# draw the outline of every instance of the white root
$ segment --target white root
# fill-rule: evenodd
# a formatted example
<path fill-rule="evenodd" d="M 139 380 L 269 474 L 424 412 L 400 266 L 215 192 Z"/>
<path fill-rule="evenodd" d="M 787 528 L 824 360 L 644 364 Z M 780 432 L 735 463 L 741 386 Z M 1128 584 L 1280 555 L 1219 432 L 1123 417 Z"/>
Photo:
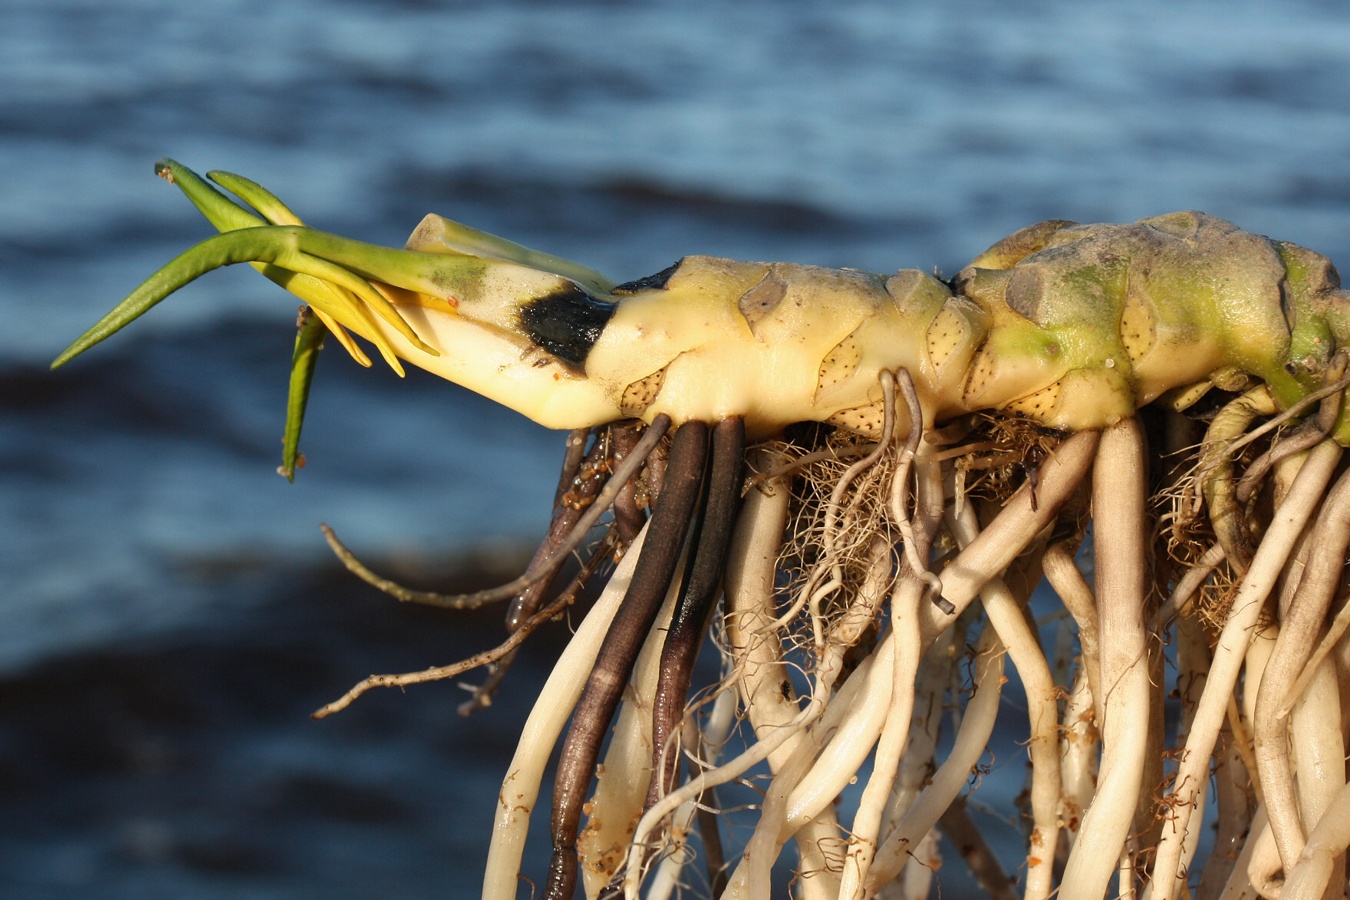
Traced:
<path fill-rule="evenodd" d="M 942 485 L 941 469 L 937 460 L 926 457 L 919 465 L 919 509 L 915 510 L 920 520 L 920 528 L 916 531 L 909 513 L 909 472 L 916 462 L 922 437 L 921 429 L 912 426 L 891 480 L 889 509 L 891 517 L 901 534 L 903 552 L 912 574 L 927 584 L 937 597 L 941 595 L 941 581 L 928 567 L 932 541 L 943 513 L 946 498 Z M 916 389 L 908 372 L 902 368 L 898 374 L 898 388 L 906 403 L 909 422 L 914 423 L 922 421 L 922 412 Z"/>
<path fill-rule="evenodd" d="M 768 888 L 770 871 L 783 843 L 794 837 L 801 852 L 808 841 L 821 862 L 822 869 L 801 868 L 804 886 L 831 898 L 838 893 L 839 864 L 837 856 L 831 860 L 829 850 L 843 843 L 837 826 L 828 835 L 819 829 L 822 818 L 834 823 L 833 800 L 855 776 L 882 727 L 891 684 L 891 644 L 884 641 L 826 705 L 811 699 L 798 717 L 722 767 L 704 776 L 717 784 L 762 759 L 762 750 L 790 736 L 796 740 L 794 753 L 780 766 L 774 768 L 774 777 L 765 791 L 755 829 L 729 885 L 728 897 L 759 896 Z M 827 739 L 822 751 L 818 742 Z"/>
<path fill-rule="evenodd" d="M 1071 615 L 1076 626 L 1088 691 L 1097 707 L 1096 714 L 1100 723 L 1101 675 L 1099 649 L 1097 600 L 1076 563 L 1069 542 L 1056 542 L 1048 547 L 1042 561 L 1045 577 Z"/>
<path fill-rule="evenodd" d="M 1311 824 L 1321 821 L 1346 783 L 1344 724 L 1339 683 L 1333 661 L 1322 661 L 1302 696 L 1288 694 L 1277 700 L 1281 716 L 1289 703 L 1294 703 L 1290 725 L 1298 782 L 1301 823 Z M 1350 478 L 1343 476 L 1328 494 L 1316 531 L 1317 535 L 1297 596 L 1286 617 L 1281 636 L 1298 632 L 1307 636 L 1297 646 L 1297 657 L 1302 659 L 1325 620 L 1328 609 L 1343 580 L 1344 561 L 1350 542 Z M 1345 879 L 1345 862 L 1343 856 L 1332 863 L 1332 877 L 1341 884 Z M 1287 872 L 1296 862 L 1282 856 Z M 1274 679 L 1265 682 L 1275 696 Z"/>
<path fill-rule="evenodd" d="M 1035 485 L 1024 485 L 1007 501 L 1002 510 L 981 532 L 942 572 L 943 595 L 953 608 L 949 612 L 926 604 L 920 610 L 924 644 L 929 645 L 978 595 L 979 591 L 991 578 L 1001 575 L 1047 525 L 1053 521 L 1062 506 L 1077 489 L 1091 466 L 1098 443 L 1098 431 L 1077 432 L 1062 442 L 1040 467 Z"/>
<path fill-rule="evenodd" d="M 602 593 L 565 648 L 543 688 L 522 730 L 520 739 L 499 793 L 497 811 L 484 874 L 483 900 L 514 900 L 530 814 L 537 799 L 542 777 L 550 755 L 581 694 L 588 673 L 593 667 L 606 632 L 628 587 L 646 532 L 645 527 L 619 564 Z"/>
<path fill-rule="evenodd" d="M 1004 649 L 995 630 L 989 627 L 984 633 L 975 659 L 974 690 L 967 704 L 952 750 L 933 776 L 931 781 L 898 825 L 885 839 L 873 861 L 867 886 L 869 892 L 876 892 L 900 873 L 909 855 L 957 798 L 985 751 L 996 720 L 1003 681 Z"/>
<path fill-rule="evenodd" d="M 1033 900 L 1048 897 L 1053 887 L 1053 860 L 1058 839 L 1060 787 L 1057 702 L 1057 691 L 1038 638 L 1029 625 L 1019 601 L 1001 578 L 995 578 L 986 584 L 980 595 L 990 625 L 998 634 L 1024 685 L 1030 723 L 1028 747 L 1032 766 L 1032 784 L 1030 794 L 1033 823 L 1027 860 L 1026 899 Z M 969 545 L 980 533 L 973 511 L 967 508 L 962 515 L 949 517 L 949 526 L 960 545 Z"/>
<path fill-rule="evenodd" d="M 1081 664 L 1064 711 L 1060 752 L 1061 802 L 1063 809 L 1064 832 L 1067 836 L 1067 846 L 1071 850 L 1080 830 L 1083 812 L 1089 807 L 1094 794 L 1098 772 L 1098 755 L 1100 744 L 1093 696 L 1088 688 L 1086 667 Z"/>
<path fill-rule="evenodd" d="M 1225 742 L 1215 768 L 1217 821 L 1218 826 L 1213 846 L 1201 874 L 1196 900 L 1219 900 L 1238 871 L 1245 883 L 1248 856 L 1243 855 L 1248 837 L 1256 826 L 1255 816 L 1257 805 L 1252 796 L 1248 772 L 1231 731 L 1225 730 Z"/>
<path fill-rule="evenodd" d="M 899 877 L 882 889 L 877 896 L 878 900 L 924 900 L 930 896 L 935 873 L 940 868 L 942 861 L 939 845 L 940 837 L 939 829 L 935 828 L 926 835 L 912 853 L 908 862 Z"/>
<path fill-rule="evenodd" d="M 682 887 L 681 875 L 691 854 L 687 849 L 688 837 L 699 808 L 699 803 L 687 800 L 671 818 L 666 850 L 658 864 L 648 890 L 648 900 L 667 900 Z M 702 730 L 698 727 L 697 718 L 692 716 L 686 719 L 683 730 L 685 747 L 698 747 L 700 752 L 695 758 L 703 765 L 710 765 L 719 754 L 729 735 L 734 722 L 736 708 L 735 693 L 725 690 L 712 701 L 711 711 Z"/>
<path fill-rule="evenodd" d="M 1317 666 L 1335 650 L 1350 627 L 1350 603 L 1346 603 L 1338 610 L 1327 631 L 1311 655 L 1303 673 L 1290 689 L 1289 693 L 1290 697 L 1297 697 L 1306 689 L 1308 681 L 1316 674 Z M 1288 700 L 1281 711 L 1287 715 Z"/>
<path fill-rule="evenodd" d="M 952 678 L 958 653 L 965 650 L 956 643 L 957 632 L 955 628 L 944 633 L 925 655 L 916 681 L 914 709 L 907 750 L 902 760 L 895 790 L 882 833 L 892 832 L 931 777 L 936 765 L 934 758 L 941 732 L 942 713 L 948 686 Z"/>
<path fill-rule="evenodd" d="M 681 886 L 681 875 L 687 863 L 687 842 L 697 810 L 697 803 L 690 801 L 682 805 L 671 817 L 667 833 L 667 845 L 663 857 L 656 865 L 656 870 L 648 886 L 647 900 L 668 900 L 677 894 Z"/>
<path fill-rule="evenodd" d="M 1120 858 L 1117 867 L 1118 899 L 1123 900 L 1135 900 L 1137 893 L 1137 871 L 1135 863 L 1138 855 L 1138 846 L 1135 837 L 1129 837 L 1122 849 Z"/>
<path fill-rule="evenodd" d="M 895 788 L 887 810 L 883 834 L 893 828 L 921 790 L 934 768 L 933 759 L 939 737 L 945 695 L 952 680 L 958 655 L 964 648 L 958 644 L 958 634 L 964 635 L 964 628 L 954 627 L 942 633 L 924 653 L 915 679 L 913 709 L 906 750 L 901 760 Z M 923 517 L 929 524 L 924 531 L 931 555 L 932 534 L 943 515 L 946 500 L 942 467 L 930 456 L 919 468 L 919 499 L 924 509 Z"/>
<path fill-rule="evenodd" d="M 1293 710 L 1291 732 L 1295 768 L 1298 778 L 1299 822 L 1311 825 L 1320 821 L 1327 814 L 1346 783 L 1345 748 L 1341 730 L 1341 700 L 1335 675 L 1330 665 L 1323 663 L 1320 676 L 1313 680 L 1307 692 Z M 1342 884 L 1346 883 L 1344 858 L 1333 861 L 1333 876 Z M 1298 859 L 1287 860 L 1281 857 L 1286 872 L 1291 872 Z M 1299 858 L 1303 856 L 1307 848 L 1306 842 L 1299 849 Z"/>
<path fill-rule="evenodd" d="M 1264 804 L 1257 807 L 1252 819 L 1251 826 L 1231 867 L 1225 870 L 1227 875 L 1221 891 L 1216 894 L 1217 900 L 1254 900 L 1261 895 L 1252 884 L 1249 872 L 1252 865 L 1254 853 L 1263 833 L 1268 834 L 1267 823 Z M 1274 854 L 1273 841 L 1270 852 Z"/>
<path fill-rule="evenodd" d="M 731 883 L 732 896 L 744 896 L 751 886 L 767 886 L 769 870 L 782 844 L 794 836 L 799 845 L 832 807 L 840 792 L 851 782 L 876 743 L 886 721 L 894 679 L 894 641 L 889 633 L 828 702 L 818 701 L 814 693 L 805 711 L 816 710 L 813 715 L 799 717 L 786 727 L 806 732 L 788 761 L 778 770 L 766 791 L 757 825 Z M 837 832 L 817 839 L 816 849 L 823 852 L 831 845 L 842 843 Z M 828 866 L 836 897 L 839 862 Z M 804 885 L 821 874 L 803 869 Z"/>
<path fill-rule="evenodd" d="M 800 707 L 784 657 L 774 609 L 778 557 L 783 533 L 787 524 L 790 494 L 784 477 L 771 478 L 746 498 L 728 556 L 725 623 L 729 648 L 736 670 L 733 675 L 758 742 L 741 756 L 717 768 L 702 773 L 674 792 L 696 798 L 701 791 L 690 791 L 690 784 L 714 786 L 732 780 L 765 758 L 776 773 L 786 765 L 800 739 L 801 726 L 821 714 L 821 703 Z M 839 834 L 832 810 L 826 810 L 809 824 L 798 843 L 802 869 L 816 874 L 804 880 L 813 890 L 832 894 L 837 886 L 821 851 L 822 842 L 834 839 Z M 763 450 L 751 461 L 753 469 L 766 471 L 781 467 L 778 455 Z M 660 821 L 652 814 L 659 808 L 676 808 L 663 799 L 644 815 L 642 823 Z M 629 896 L 635 896 L 635 874 L 630 866 L 626 888 Z M 645 830 L 640 822 L 635 840 L 641 841 Z"/>
<path fill-rule="evenodd" d="M 1337 859 L 1342 857 L 1350 843 L 1350 785 L 1344 785 L 1334 796 L 1310 833 L 1302 853 L 1286 879 L 1279 900 L 1318 900 L 1326 895 L 1327 889 L 1344 883 L 1344 876 L 1336 877 Z"/>
<path fill-rule="evenodd" d="M 829 733 L 846 710 L 866 710 L 867 704 L 828 703 L 828 689 L 818 678 L 804 706 L 799 704 L 792 687 L 773 610 L 777 555 L 786 520 L 788 496 L 785 486 L 772 480 L 747 499 L 733 543 L 728 574 L 726 627 L 730 653 L 736 661 L 735 677 L 757 739 L 748 749 L 722 766 L 703 772 L 656 802 L 637 825 L 633 847 L 642 845 L 664 817 L 706 789 L 738 777 L 765 759 L 776 774 L 768 789 L 759 824 L 743 858 L 753 867 L 739 866 L 728 888 L 728 896 L 761 896 L 769 887 L 769 872 L 781 841 L 796 833 L 805 895 L 823 895 L 837 893 L 837 872 L 832 872 L 823 850 L 839 837 L 829 805 L 838 787 L 824 800 L 805 805 L 792 803 L 789 788 L 798 786 L 813 763 L 830 780 L 839 777 L 840 769 L 816 761 L 819 740 L 809 728 L 828 707 L 831 713 L 821 725 L 821 732 Z M 631 850 L 623 888 L 628 896 L 635 896 L 640 875 Z M 860 667 L 836 700 L 859 689 L 865 675 Z M 856 760 L 844 778 L 850 777 L 862 760 Z M 848 627 L 858 631 L 866 623 L 857 623 Z M 875 656 L 884 655 L 884 643 Z"/>
<path fill-rule="evenodd" d="M 1195 564 L 1188 568 L 1184 575 L 1180 578 L 1167 599 L 1159 608 L 1153 619 L 1161 626 L 1187 611 L 1199 590 L 1223 561 L 1226 555 L 1222 545 L 1216 542 L 1212 544 Z"/>
<path fill-rule="evenodd" d="M 915 612 L 925 593 L 926 583 L 911 572 L 898 586 L 892 599 L 891 634 L 896 648 L 890 672 L 891 686 L 889 701 L 884 709 L 886 726 L 877 744 L 872 773 L 864 790 L 858 811 L 855 816 L 840 889 L 840 900 L 860 900 L 863 896 L 863 885 L 875 855 L 882 820 L 907 742 L 914 698 L 913 686 L 916 679 L 922 651 Z"/>
<path fill-rule="evenodd" d="M 984 593 L 986 608 L 1002 606 L 1007 612 L 990 613 L 990 624 L 997 628 L 1022 679 L 1026 692 L 1030 727 L 1028 747 L 1031 764 L 1030 806 L 1032 814 L 1032 829 L 1029 840 L 1025 897 L 1029 900 L 1042 900 L 1053 893 L 1054 860 L 1058 839 L 1061 808 L 1061 775 L 1059 769 L 1057 694 L 1049 669 L 1034 632 L 1021 614 L 1020 605 L 1000 579 L 988 584 Z"/>
<path fill-rule="evenodd" d="M 893 643 L 889 634 L 852 674 L 840 690 L 830 700 L 823 718 L 810 724 L 809 745 L 817 755 L 806 774 L 797 779 L 776 781 L 773 788 L 789 791 L 777 840 L 782 841 L 814 821 L 830 805 L 869 755 L 886 723 L 892 688 L 897 682 L 894 673 Z M 871 547 L 869 576 L 859 594 L 859 601 L 838 620 L 815 682 L 813 697 L 828 697 L 844 662 L 844 650 L 858 638 L 863 626 L 872 620 L 855 614 L 858 608 L 874 612 L 880 602 L 869 595 L 883 583 L 890 567 L 890 546 L 880 539 Z M 761 826 L 771 833 L 772 829 L 761 816 Z"/>
<path fill-rule="evenodd" d="M 1169 800 L 1170 816 L 1165 821 L 1155 860 L 1148 900 L 1173 900 L 1182 888 L 1193 850 L 1185 847 L 1193 811 L 1199 806 L 1201 793 L 1207 783 L 1209 763 L 1229 699 L 1233 695 L 1241 663 L 1262 608 L 1298 538 L 1320 500 L 1341 456 L 1341 447 L 1327 440 L 1309 452 L 1283 503 L 1278 506 L 1234 597 L 1232 608 L 1215 647 L 1214 660 L 1187 739 Z"/>
<path fill-rule="evenodd" d="M 1080 831 L 1066 866 L 1060 897 L 1066 900 L 1094 900 L 1103 896 L 1130 833 L 1139 803 L 1147 749 L 1151 699 L 1144 607 L 1148 569 L 1145 524 L 1148 472 L 1142 432 L 1134 419 L 1103 431 L 1094 470 L 1093 497 L 1100 661 L 1102 758 L 1096 793 L 1081 823 Z"/>
<path fill-rule="evenodd" d="M 896 643 L 890 697 L 885 716 L 886 727 L 878 740 L 872 771 L 854 819 L 839 894 L 841 900 L 863 897 L 864 885 L 877 850 L 882 824 L 908 743 L 918 673 L 924 653 L 917 614 L 931 584 L 940 585 L 927 569 L 931 544 L 939 526 L 945 503 L 939 465 L 921 461 L 919 465 L 918 511 L 913 525 L 908 515 L 908 479 L 919 432 L 914 428 L 892 480 L 891 516 L 901 522 L 907 567 L 891 598 L 890 635 Z M 917 399 L 907 373 L 900 373 L 911 408 L 911 420 L 917 412 Z"/>
<path fill-rule="evenodd" d="M 625 897 L 636 897 L 641 877 L 640 867 L 631 864 L 634 860 L 633 847 L 642 847 L 661 823 L 685 802 L 696 798 L 709 789 L 730 782 L 781 749 L 788 740 L 797 737 L 804 722 L 819 717 L 819 710 L 809 705 L 783 727 L 758 741 L 744 752 L 721 766 L 704 772 L 659 799 L 643 816 L 634 832 L 633 843 L 630 847 L 623 888 Z"/>
<path fill-rule="evenodd" d="M 1325 663 L 1318 667 L 1324 676 L 1313 681 L 1302 698 L 1289 698 L 1291 684 L 1303 670 L 1341 579 L 1343 564 L 1350 541 L 1350 481 L 1343 477 L 1329 493 L 1305 549 L 1303 577 L 1295 583 L 1291 576 L 1282 595 L 1280 631 L 1261 681 L 1254 716 L 1255 754 L 1272 827 L 1284 864 L 1291 867 L 1301 852 L 1306 834 L 1301 821 L 1317 821 L 1326 804 L 1310 796 L 1304 803 L 1299 796 L 1319 785 L 1322 797 L 1338 789 L 1344 780 L 1340 731 L 1340 705 L 1335 675 Z M 1295 764 L 1289 753 L 1290 721 L 1302 724 L 1294 748 L 1307 767 L 1301 765 L 1297 795 L 1294 783 Z M 1341 771 L 1338 780 L 1330 784 L 1327 755 L 1334 754 Z M 1301 713 L 1289 718 L 1289 706 L 1297 700 Z M 1334 722 L 1335 734 L 1329 732 Z"/>
<path fill-rule="evenodd" d="M 809 603 L 817 661 L 807 709 L 815 712 L 786 726 L 803 731 L 802 738 L 785 742 L 792 748 L 782 766 L 771 763 L 776 775 L 766 791 L 756 828 L 728 889 L 737 897 L 769 883 L 769 870 L 782 842 L 794 835 L 804 855 L 799 871 L 805 890 L 818 893 L 827 885 L 833 888 L 838 864 L 825 860 L 814 865 L 810 855 L 828 857 L 827 846 L 840 843 L 837 831 L 829 832 L 821 824 L 833 825 L 833 816 L 823 816 L 873 748 L 887 719 L 892 684 L 913 685 L 914 672 L 897 676 L 890 658 L 894 639 L 889 633 L 871 655 L 864 702 L 844 703 L 844 697 L 865 682 L 863 670 L 856 671 L 838 696 L 830 697 L 848 651 L 872 625 L 880 602 L 886 597 L 892 564 L 890 542 L 877 535 L 868 544 L 866 574 L 855 596 L 849 597 L 843 612 L 827 622 L 821 613 L 821 601 L 844 583 L 839 537 L 846 519 L 857 519 L 860 490 L 847 500 L 847 487 L 878 464 L 889 444 L 879 444 L 869 456 L 849 467 L 833 488 L 827 501 L 821 562 L 812 572 L 825 575 L 822 581 L 813 574 L 798 591 L 798 600 L 769 627 L 782 625 L 795 609 Z M 888 377 L 882 379 L 886 403 L 885 422 L 893 422 L 893 381 Z M 940 489 L 940 478 L 930 479 Z M 824 719 L 815 720 L 829 707 Z M 917 627 L 911 615 L 909 628 Z M 879 800 L 883 807 L 888 791 Z M 856 835 L 849 846 L 858 846 Z M 941 507 L 940 493 L 934 505 Z M 843 709 L 842 719 L 833 713 Z M 773 653 L 782 653 L 776 643 Z"/>
<path fill-rule="evenodd" d="M 843 788 L 848 785 L 871 752 L 887 721 L 887 712 L 894 686 L 895 641 L 887 636 L 876 649 L 829 702 L 829 710 L 814 726 L 809 740 L 803 743 L 815 750 L 816 741 L 827 741 L 801 778 L 782 785 L 786 799 L 782 828 L 790 833 L 812 819 L 822 810 L 830 806 Z"/>
<path fill-rule="evenodd" d="M 1231 697 L 1228 707 L 1230 720 L 1221 731 L 1222 744 L 1215 756 L 1213 768 L 1217 814 L 1214 843 L 1201 874 L 1197 900 L 1217 900 L 1243 848 L 1254 810 L 1254 803 L 1249 799 L 1250 777 L 1244 759 L 1248 754 L 1244 737 L 1240 739 L 1234 734 L 1231 721 L 1237 717 L 1237 705 Z M 1177 737 L 1177 743 L 1184 743 L 1192 725 L 1199 700 L 1203 693 L 1211 660 L 1208 642 L 1201 623 L 1193 617 L 1185 616 L 1176 621 L 1177 667 L 1177 691 L 1181 706 L 1181 722 Z M 1194 854 L 1188 845 L 1184 853 Z"/>
<path fill-rule="evenodd" d="M 749 712 L 757 738 L 780 729 L 799 714 L 774 617 L 773 607 L 779 547 L 787 523 L 790 497 L 786 483 L 774 478 L 746 497 L 728 556 L 728 572 L 726 578 L 726 605 L 724 618 L 729 652 L 736 665 L 734 675 L 744 708 Z M 771 766 L 781 766 L 791 752 L 791 746 L 785 746 L 771 757 Z M 761 468 L 775 457 L 763 452 L 752 461 L 753 468 Z"/>
<path fill-rule="evenodd" d="M 1260 806 L 1260 826 L 1258 830 L 1254 825 L 1250 852 L 1245 872 L 1251 891 L 1265 900 L 1278 900 L 1284 885 L 1283 868 L 1265 805 Z"/>
<path fill-rule="evenodd" d="M 1249 744 L 1254 744 L 1252 734 L 1260 688 L 1279 633 L 1278 624 L 1267 623 L 1253 631 L 1243 662 L 1243 680 L 1241 696 L 1241 717 L 1239 722 Z M 1253 750 L 1251 770 L 1253 777 L 1257 777 L 1257 769 Z M 1256 783 L 1260 785 L 1259 777 Z"/>

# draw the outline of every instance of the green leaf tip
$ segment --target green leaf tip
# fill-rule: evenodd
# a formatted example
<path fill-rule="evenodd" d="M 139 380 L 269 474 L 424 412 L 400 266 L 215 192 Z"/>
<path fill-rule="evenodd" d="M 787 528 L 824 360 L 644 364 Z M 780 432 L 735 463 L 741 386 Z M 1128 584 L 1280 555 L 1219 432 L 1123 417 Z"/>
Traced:
<path fill-rule="evenodd" d="M 103 341 L 143 315 L 168 296 L 208 272 L 226 265 L 257 260 L 270 261 L 286 248 L 277 247 L 270 228 L 256 227 L 221 233 L 201 242 L 178 256 L 144 282 L 61 353 L 52 364 L 52 368 L 58 367 Z"/>
<path fill-rule="evenodd" d="M 270 224 L 302 226 L 304 222 L 277 197 L 265 188 L 249 179 L 226 171 L 209 171 L 206 176 L 209 180 L 231 192 L 251 207 Z"/>
<path fill-rule="evenodd" d="M 324 325 L 309 307 L 301 307 L 290 376 L 285 427 L 283 435 L 283 462 L 277 471 L 290 482 L 294 482 L 296 469 L 303 466 L 303 457 L 300 453 L 298 447 L 308 400 L 319 353 L 322 348 L 327 331 Z"/>

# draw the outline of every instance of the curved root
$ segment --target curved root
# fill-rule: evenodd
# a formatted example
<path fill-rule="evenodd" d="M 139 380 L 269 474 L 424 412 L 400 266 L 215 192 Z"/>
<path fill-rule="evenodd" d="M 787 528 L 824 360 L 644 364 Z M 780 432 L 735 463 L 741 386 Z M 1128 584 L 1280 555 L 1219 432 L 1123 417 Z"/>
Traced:
<path fill-rule="evenodd" d="M 696 425 L 679 429 L 666 472 L 651 430 L 593 493 L 595 507 L 609 503 L 634 472 L 661 498 L 653 520 L 575 636 L 537 705 L 504 785 L 484 897 L 510 897 L 544 766 L 571 715 L 554 807 L 555 869 L 545 896 L 569 897 L 573 858 L 590 897 L 676 897 L 699 881 L 717 897 L 768 899 L 788 876 L 801 899 L 921 896 L 944 878 L 934 867 L 945 831 L 990 896 L 1022 895 L 1097 898 L 1111 891 L 1162 900 L 1189 890 L 1205 804 L 1218 803 L 1220 827 L 1197 888 L 1203 897 L 1316 897 L 1343 880 L 1347 839 L 1343 637 L 1350 624 L 1343 567 L 1350 544 L 1350 478 L 1322 423 L 1274 412 L 1263 389 L 1230 401 L 1214 418 L 1191 469 L 1172 481 L 1151 470 L 1143 420 L 1065 436 L 976 416 L 955 426 L 866 443 L 824 428 L 746 450 L 736 441 L 688 463 L 688 445 L 708 446 Z M 1028 769 L 1021 862 L 984 836 L 967 797 L 998 726 L 1021 733 Z M 883 436 L 902 418 L 922 422 L 907 372 L 881 379 Z M 567 598 L 529 615 L 501 648 L 455 666 L 371 683 L 411 683 L 504 657 Z M 1058 598 L 1078 645 L 1057 646 L 1052 667 L 1033 620 Z M 711 629 L 722 676 L 702 688 L 690 681 L 697 648 Z M 1025 713 L 998 725 L 1005 658 L 1016 672 Z M 543 562 L 597 518 L 561 516 Z M 597 443 L 568 465 L 579 471 L 610 452 Z M 952 678 L 964 658 L 972 671 L 969 698 Z M 620 538 L 617 526 L 586 567 L 596 567 Z M 616 721 L 593 796 L 594 761 Z M 709 630 L 705 622 L 720 576 L 722 602 Z M 1181 725 L 1169 745 L 1163 711 Z"/>

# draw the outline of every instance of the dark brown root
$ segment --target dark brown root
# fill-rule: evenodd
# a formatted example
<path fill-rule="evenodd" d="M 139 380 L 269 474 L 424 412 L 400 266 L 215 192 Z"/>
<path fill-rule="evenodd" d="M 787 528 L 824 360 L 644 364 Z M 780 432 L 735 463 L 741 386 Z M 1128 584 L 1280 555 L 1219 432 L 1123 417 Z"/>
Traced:
<path fill-rule="evenodd" d="M 731 532 L 740 503 L 745 446 L 743 419 L 736 417 L 721 421 L 713 430 L 711 459 L 705 484 L 705 511 L 691 531 L 692 553 L 687 564 L 681 592 L 663 645 L 658 683 L 653 703 L 653 772 L 647 805 L 674 787 L 679 757 L 674 741 L 683 718 L 695 659 L 706 632 L 708 617 L 717 598 Z"/>
<path fill-rule="evenodd" d="M 564 464 L 549 529 L 526 569 L 525 574 L 549 569 L 551 561 L 574 534 L 585 511 L 592 507 L 610 476 L 613 466 L 609 433 L 621 426 L 597 429 L 590 447 L 580 459 L 573 462 L 575 433 L 569 434 Z M 506 628 L 512 632 L 535 612 L 554 584 L 561 567 L 554 565 L 546 574 L 519 592 L 511 601 L 506 616 Z"/>
<path fill-rule="evenodd" d="M 656 504 L 631 585 L 608 632 L 574 713 L 571 727 L 564 742 L 555 778 L 551 833 L 553 850 L 543 897 L 547 900 L 570 900 L 577 880 L 577 840 L 585 795 L 592 778 L 602 742 L 642 644 L 651 629 L 670 586 L 698 505 L 707 454 L 708 425 L 689 421 L 676 432 L 660 498 Z"/>

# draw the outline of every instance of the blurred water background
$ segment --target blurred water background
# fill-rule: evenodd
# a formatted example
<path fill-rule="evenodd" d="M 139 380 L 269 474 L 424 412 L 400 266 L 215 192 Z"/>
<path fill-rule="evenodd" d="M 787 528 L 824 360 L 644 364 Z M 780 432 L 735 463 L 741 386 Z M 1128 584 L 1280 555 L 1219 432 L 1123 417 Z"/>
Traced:
<path fill-rule="evenodd" d="M 1197 0 L 869 2 L 426 2 L 9 0 L 0 7 L 0 807 L 0 895 L 18 897 L 475 897 L 497 783 L 551 649 L 544 640 L 492 710 L 466 723 L 452 712 L 462 693 L 449 684 L 372 697 L 318 725 L 305 715 L 366 674 L 445 663 L 489 644 L 497 614 L 465 619 L 399 607 L 337 572 L 315 526 L 328 521 L 366 558 L 420 583 L 450 587 L 503 577 L 545 525 L 561 438 L 430 378 L 363 371 L 332 351 L 320 366 L 304 444 L 310 465 L 291 486 L 276 475 L 294 302 L 245 268 L 212 275 L 69 368 L 49 375 L 46 362 L 133 286 L 210 230 L 185 200 L 150 174 L 157 157 L 239 172 L 272 188 L 312 225 L 380 243 L 397 244 L 432 210 L 629 280 L 693 252 L 873 269 L 937 266 L 949 274 L 1002 234 L 1047 217 L 1110 222 L 1194 207 L 1350 261 L 1350 20 L 1340 0 L 1209 4 Z"/>

